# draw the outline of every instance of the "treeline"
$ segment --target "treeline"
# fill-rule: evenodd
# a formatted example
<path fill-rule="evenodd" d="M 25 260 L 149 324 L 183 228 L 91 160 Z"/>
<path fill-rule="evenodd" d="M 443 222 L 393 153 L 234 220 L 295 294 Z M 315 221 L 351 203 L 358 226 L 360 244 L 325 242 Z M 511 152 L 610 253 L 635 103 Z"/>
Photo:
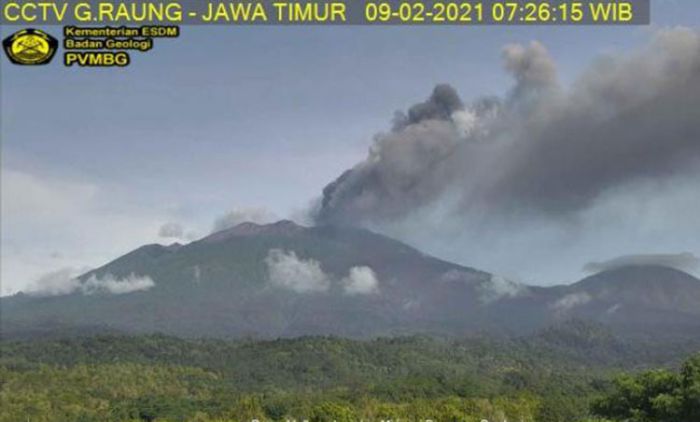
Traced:
<path fill-rule="evenodd" d="M 392 338 L 363 341 L 320 337 L 270 341 L 186 340 L 159 335 L 137 336 L 91 336 L 48 341 L 0 342 L 0 421 L 232 421 L 304 419 L 315 421 L 396 420 L 474 421 L 573 422 L 593 420 L 598 417 L 637 422 L 663 422 L 668 415 L 689 415 L 688 409 L 700 405 L 695 394 L 700 395 L 699 358 L 687 362 L 680 373 L 663 370 L 637 376 L 627 375 L 612 382 L 612 373 L 626 364 L 629 371 L 644 364 L 629 346 L 596 327 L 573 323 L 526 339 L 497 340 L 486 337 L 463 339 L 445 339 L 422 337 Z M 621 408 L 642 409 L 625 415 Z M 653 406 L 643 403 L 654 394 L 653 402 Z M 674 421 L 700 420 L 686 417 Z"/>

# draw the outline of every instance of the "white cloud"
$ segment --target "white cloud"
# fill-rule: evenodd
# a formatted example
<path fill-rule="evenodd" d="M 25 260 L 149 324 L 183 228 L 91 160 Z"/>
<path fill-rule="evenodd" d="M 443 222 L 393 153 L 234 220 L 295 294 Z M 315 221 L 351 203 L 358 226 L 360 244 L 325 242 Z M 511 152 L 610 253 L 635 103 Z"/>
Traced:
<path fill-rule="evenodd" d="M 77 290 L 80 286 L 80 282 L 76 277 L 80 275 L 79 271 L 73 268 L 63 268 L 58 270 L 47 273 L 39 277 L 24 289 L 24 293 L 35 296 L 52 296 L 69 294 Z"/>
<path fill-rule="evenodd" d="M 324 272 L 319 262 L 313 259 L 303 259 L 298 257 L 296 252 L 277 249 L 271 249 L 265 259 L 267 267 L 269 279 L 274 285 L 300 293 L 324 292 L 329 290 L 333 281 L 334 277 Z M 340 280 L 343 292 L 348 295 L 363 295 L 374 294 L 379 291 L 379 284 L 375 273 L 369 266 L 356 266 L 349 269 L 348 275 Z"/>
<path fill-rule="evenodd" d="M 554 310 L 560 312 L 565 312 L 570 310 L 576 307 L 584 305 L 592 300 L 592 297 L 588 293 L 584 292 L 574 293 L 566 295 L 561 298 L 549 306 Z"/>
<path fill-rule="evenodd" d="M 465 271 L 452 269 L 442 274 L 440 279 L 445 282 L 460 282 L 474 286 L 479 296 L 480 301 L 487 304 L 505 298 L 510 298 L 518 296 L 527 292 L 528 288 L 527 286 L 499 275 L 492 274 L 487 279 L 478 274 Z"/>
<path fill-rule="evenodd" d="M 87 271 L 87 269 L 79 270 L 72 268 L 65 268 L 48 273 L 38 278 L 24 289 L 24 293 L 33 296 L 55 296 L 71 294 L 78 292 L 84 295 L 101 294 L 123 294 L 136 291 L 147 290 L 156 285 L 150 277 L 139 276 L 132 274 L 124 278 L 117 278 L 110 274 L 99 277 L 93 274 L 86 281 L 82 282 L 78 279 L 79 275 Z"/>
<path fill-rule="evenodd" d="M 320 292 L 327 291 L 330 286 L 330 279 L 322 270 L 319 262 L 312 259 L 306 260 L 298 258 L 294 251 L 285 251 L 278 249 L 271 249 L 265 259 L 268 270 L 269 279 L 275 285 L 301 293 Z"/>
<path fill-rule="evenodd" d="M 124 278 L 118 279 L 109 273 L 101 277 L 93 275 L 80 286 L 80 289 L 83 294 L 88 295 L 103 293 L 112 294 L 124 294 L 139 291 L 147 290 L 155 286 L 154 280 L 147 276 L 139 276 L 132 274 Z"/>
<path fill-rule="evenodd" d="M 527 287 L 521 284 L 498 275 L 491 275 L 490 279 L 486 282 L 479 285 L 480 299 L 482 302 L 489 303 L 503 298 L 516 297 L 525 291 Z"/>
<path fill-rule="evenodd" d="M 357 266 L 351 268 L 348 276 L 342 279 L 341 283 L 343 286 L 345 293 L 349 295 L 364 295 L 377 293 L 379 290 L 379 284 L 376 276 L 374 272 L 370 267 L 364 266 Z"/>

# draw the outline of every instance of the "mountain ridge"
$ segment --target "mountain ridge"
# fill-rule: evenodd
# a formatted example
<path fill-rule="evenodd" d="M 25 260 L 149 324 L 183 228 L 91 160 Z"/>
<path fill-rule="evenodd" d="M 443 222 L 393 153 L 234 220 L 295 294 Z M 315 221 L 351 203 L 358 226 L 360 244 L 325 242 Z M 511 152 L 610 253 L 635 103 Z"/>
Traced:
<path fill-rule="evenodd" d="M 187 336 L 206 335 L 216 337 L 291 337 L 303 335 L 337 335 L 357 338 L 411 334 L 464 335 L 481 331 L 510 335 L 539 330 L 573 317 L 604 323 L 620 332 L 681 335 L 700 333 L 700 280 L 684 272 L 660 266 L 635 266 L 604 271 L 570 285 L 543 287 L 521 285 L 486 272 L 435 258 L 399 241 L 364 229 L 332 226 L 305 227 L 285 220 L 267 225 L 244 223 L 184 245 L 147 244 L 77 278 L 79 287 L 91 282 L 90 289 L 79 289 L 68 295 L 38 298 L 27 296 L 0 299 L 3 306 L 3 332 L 16 332 L 41 326 L 102 326 L 119 331 L 142 333 L 157 332 Z M 134 283 L 133 288 L 123 288 L 125 280 Z"/>

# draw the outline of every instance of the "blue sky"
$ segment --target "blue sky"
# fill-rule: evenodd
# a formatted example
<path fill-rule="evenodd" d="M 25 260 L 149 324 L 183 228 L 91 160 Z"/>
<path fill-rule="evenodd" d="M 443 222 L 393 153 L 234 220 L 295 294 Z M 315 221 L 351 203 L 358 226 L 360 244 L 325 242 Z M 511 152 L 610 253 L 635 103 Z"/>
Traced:
<path fill-rule="evenodd" d="M 152 52 L 134 53 L 129 68 L 87 69 L 62 67 L 58 59 L 48 66 L 32 68 L 14 66 L 1 59 L 2 170 L 2 294 L 16 292 L 43 274 L 57 269 L 95 267 L 142 244 L 173 241 L 157 237 L 160 225 L 176 221 L 194 235 L 206 235 L 217 218 L 233 209 L 262 208 L 279 217 L 294 217 L 314 199 L 328 182 L 364 157 L 375 133 L 388 129 L 393 113 L 427 97 L 435 83 L 450 82 L 466 100 L 488 94 L 503 95 L 512 83 L 501 69 L 501 50 L 504 45 L 538 40 L 545 45 L 558 64 L 562 81 L 570 82 L 597 56 L 623 54 L 646 43 L 656 28 L 674 26 L 696 27 L 700 17 L 700 2 L 655 0 L 651 27 L 244 27 L 183 27 L 180 39 L 158 39 Z M 542 273 L 513 265 L 506 275 L 545 284 L 573 278 L 589 256 L 581 257 L 580 265 L 568 273 L 558 269 Z M 440 255 L 472 266 L 496 267 L 494 261 L 480 256 L 473 261 L 450 248 L 416 244 Z M 48 27 L 47 31 L 59 36 L 59 27 Z M 3 37 L 12 32 L 13 27 L 3 27 Z"/>

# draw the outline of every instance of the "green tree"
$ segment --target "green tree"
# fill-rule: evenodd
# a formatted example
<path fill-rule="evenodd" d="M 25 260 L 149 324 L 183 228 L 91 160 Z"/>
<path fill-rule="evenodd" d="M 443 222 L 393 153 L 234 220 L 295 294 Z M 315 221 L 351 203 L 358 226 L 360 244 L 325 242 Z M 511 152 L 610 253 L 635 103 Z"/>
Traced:
<path fill-rule="evenodd" d="M 593 407 L 596 414 L 616 420 L 635 422 L 665 422 L 696 421 L 700 420 L 700 354 L 685 362 L 679 374 L 665 370 L 658 370 L 648 371 L 635 376 L 625 375 L 618 377 L 614 382 L 613 391 L 605 397 L 596 402 Z"/>

